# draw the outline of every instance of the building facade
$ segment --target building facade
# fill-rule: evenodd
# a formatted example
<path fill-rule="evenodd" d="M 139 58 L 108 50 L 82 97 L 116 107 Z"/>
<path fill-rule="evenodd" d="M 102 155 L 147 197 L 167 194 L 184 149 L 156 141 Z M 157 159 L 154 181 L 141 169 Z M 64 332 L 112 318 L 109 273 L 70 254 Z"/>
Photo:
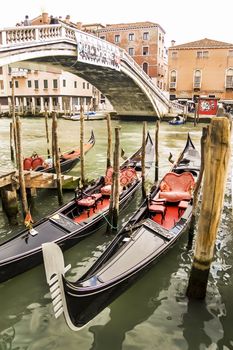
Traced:
<path fill-rule="evenodd" d="M 12 105 L 12 84 L 14 84 L 14 91 L 16 111 L 24 113 L 43 113 L 46 109 L 50 112 L 54 110 L 59 112 L 72 113 L 79 111 L 81 103 L 84 107 L 84 111 L 103 109 L 101 102 L 101 94 L 96 88 L 86 81 L 75 75 L 52 66 L 47 67 L 45 71 L 27 69 L 13 68 L 9 66 L 0 67 L 0 113 L 9 112 Z M 46 12 L 41 15 L 31 20 L 31 25 L 46 25 L 50 24 L 51 18 Z M 60 18 L 56 20 L 75 27 L 76 25 L 70 22 L 70 17 L 66 16 L 64 20 Z M 111 109 L 111 105 L 105 105 L 104 108 Z"/>
<path fill-rule="evenodd" d="M 165 30 L 158 24 L 150 22 L 135 22 L 137 23 L 119 24 L 111 24 L 104 26 L 100 24 L 82 24 L 82 30 L 88 31 L 93 33 L 102 39 L 112 43 L 126 50 L 128 53 L 136 62 L 151 78 L 160 89 L 167 90 L 167 57 L 164 38 L 165 36 Z"/>
<path fill-rule="evenodd" d="M 195 99 L 202 96 L 213 98 L 218 98 L 223 101 L 233 100 L 233 44 L 212 40 L 205 38 L 205 39 L 184 44 L 171 46 L 168 51 L 168 56 L 169 78 L 168 82 L 170 97 L 171 100 L 178 99 L 183 100 L 181 99 L 197 100 Z"/>

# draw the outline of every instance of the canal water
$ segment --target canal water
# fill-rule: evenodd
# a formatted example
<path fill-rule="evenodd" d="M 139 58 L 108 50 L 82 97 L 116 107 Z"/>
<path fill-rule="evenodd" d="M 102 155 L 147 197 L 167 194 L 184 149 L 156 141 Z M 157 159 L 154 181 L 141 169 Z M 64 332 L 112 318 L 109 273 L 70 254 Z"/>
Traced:
<path fill-rule="evenodd" d="M 233 349 L 233 290 L 232 286 L 233 242 L 232 234 L 233 222 L 231 200 L 231 182 L 228 178 L 221 225 L 218 234 L 214 259 L 211 268 L 206 299 L 201 302 L 189 302 L 185 295 L 193 257 L 193 249 L 187 250 L 187 236 L 183 236 L 173 249 L 156 264 L 145 275 L 79 332 L 73 332 L 67 327 L 63 317 L 55 320 L 51 306 L 51 302 L 45 278 L 43 264 L 0 285 L 0 350 L 14 349 L 23 350 L 55 349 L 60 350 L 120 350 L 185 349 L 189 350 L 206 349 Z M 159 134 L 160 177 L 171 167 L 168 158 L 170 152 L 177 157 L 183 146 L 189 131 L 195 145 L 199 150 L 201 132 L 203 124 L 194 128 L 191 123 L 178 126 L 171 126 L 162 121 Z M 112 238 L 105 235 L 105 229 L 82 241 L 64 253 L 66 264 L 71 263 L 72 267 L 68 274 L 72 281 L 82 274 L 98 257 Z M 96 144 L 85 158 L 86 174 L 89 179 L 95 178 L 104 173 L 106 161 L 106 121 L 86 121 L 85 126 L 85 140 L 89 138 L 92 128 L 96 137 Z M 25 156 L 31 155 L 34 150 L 41 154 L 47 154 L 44 119 L 22 119 L 23 147 Z M 121 146 L 128 156 L 141 145 L 142 123 L 112 121 L 113 126 L 120 125 Z M 60 119 L 58 123 L 59 131 L 59 144 L 62 152 L 79 145 L 79 122 Z M 40 190 L 32 210 L 33 219 L 37 220 L 50 212 L 58 206 L 55 190 Z M 9 119 L 0 119 L 0 159 L 1 169 L 11 170 L 9 144 Z M 17 227 L 10 226 L 0 206 L 0 242 L 13 235 L 23 227 L 22 223 Z M 139 190 L 130 205 L 121 215 L 121 223 L 126 220 L 141 201 L 141 194 Z M 148 128 L 154 138 L 154 122 L 148 122 Z M 151 170 L 147 181 L 148 187 L 153 180 L 154 169 Z M 73 197 L 73 191 L 64 193 L 65 202 Z M 69 173 L 79 177 L 79 165 Z"/>

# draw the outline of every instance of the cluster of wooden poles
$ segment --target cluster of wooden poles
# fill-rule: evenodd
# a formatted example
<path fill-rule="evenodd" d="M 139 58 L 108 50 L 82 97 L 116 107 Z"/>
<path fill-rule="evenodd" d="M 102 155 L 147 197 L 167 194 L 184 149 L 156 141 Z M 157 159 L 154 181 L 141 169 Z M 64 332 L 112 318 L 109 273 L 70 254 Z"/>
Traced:
<path fill-rule="evenodd" d="M 194 191 L 193 208 L 190 231 L 190 238 L 193 234 L 198 203 L 198 195 L 202 179 L 202 174 L 204 174 L 201 205 L 199 218 L 197 226 L 197 232 L 193 263 L 190 274 L 189 282 L 186 295 L 190 298 L 204 299 L 206 294 L 210 266 L 213 259 L 215 243 L 223 206 L 224 194 L 227 176 L 230 156 L 231 123 L 227 117 L 213 117 L 209 127 L 203 129 L 201 141 L 201 175 Z M 119 164 L 120 154 L 119 127 L 115 129 L 115 146 L 113 154 L 113 181 L 110 205 L 109 223 L 111 227 L 116 229 L 117 225 L 119 208 Z M 12 127 L 15 146 L 15 154 L 19 170 L 20 188 L 24 214 L 28 211 L 24 181 L 23 170 L 23 161 L 21 147 L 21 129 L 19 116 L 15 117 L 15 112 L 13 107 L 13 116 Z M 62 203 L 62 191 L 61 176 L 58 147 L 57 131 L 57 120 L 55 112 L 53 115 L 53 156 L 56 165 L 59 203 Z M 84 117 L 83 110 L 81 107 L 80 120 L 80 181 L 83 188 L 86 184 L 84 173 L 84 152 L 83 148 L 84 140 Z M 146 196 L 145 183 L 145 156 L 146 122 L 143 123 L 142 147 L 142 190 L 143 196 Z M 108 146 L 107 148 L 107 168 L 111 166 L 112 145 L 111 134 L 111 120 L 108 114 L 107 119 Z M 158 142 L 159 122 L 156 120 L 155 137 L 155 184 L 158 180 Z M 49 147 L 48 132 L 47 115 L 45 115 L 46 125 L 47 143 Z"/>

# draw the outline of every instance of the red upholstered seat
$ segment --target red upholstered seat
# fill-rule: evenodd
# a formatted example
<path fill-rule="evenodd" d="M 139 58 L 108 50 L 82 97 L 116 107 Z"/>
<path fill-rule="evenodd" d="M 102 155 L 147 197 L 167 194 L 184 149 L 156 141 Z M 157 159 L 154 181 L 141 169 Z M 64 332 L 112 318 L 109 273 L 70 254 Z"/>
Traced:
<path fill-rule="evenodd" d="M 87 207 L 91 207 L 95 205 L 95 199 L 93 199 L 90 195 L 89 197 L 83 198 L 79 200 L 77 200 L 77 204 L 81 206 Z"/>
<path fill-rule="evenodd" d="M 120 184 L 122 187 L 130 185 L 133 181 L 137 179 L 137 173 L 135 169 L 133 168 L 126 168 L 122 170 L 120 174 Z"/>
<path fill-rule="evenodd" d="M 26 158 L 25 158 L 23 162 L 23 166 L 24 170 L 31 170 L 32 166 L 32 158 L 30 157 Z"/>
<path fill-rule="evenodd" d="M 162 205 L 156 204 L 150 204 L 148 208 L 149 210 L 149 212 L 161 214 L 161 223 L 162 223 L 165 217 L 166 211 L 166 207 Z"/>
<path fill-rule="evenodd" d="M 37 157 L 33 159 L 31 165 L 33 170 L 40 166 L 43 166 L 44 161 L 42 157 Z"/>
<path fill-rule="evenodd" d="M 98 200 L 102 198 L 102 194 L 100 193 L 95 193 L 91 195 L 92 198 L 96 200 Z"/>
<path fill-rule="evenodd" d="M 189 172 L 185 172 L 181 174 L 171 173 L 167 173 L 161 182 L 160 187 L 159 198 L 163 198 L 167 200 L 167 201 L 174 202 L 184 200 L 190 200 L 191 198 L 191 194 L 195 184 L 195 181 L 193 175 Z"/>

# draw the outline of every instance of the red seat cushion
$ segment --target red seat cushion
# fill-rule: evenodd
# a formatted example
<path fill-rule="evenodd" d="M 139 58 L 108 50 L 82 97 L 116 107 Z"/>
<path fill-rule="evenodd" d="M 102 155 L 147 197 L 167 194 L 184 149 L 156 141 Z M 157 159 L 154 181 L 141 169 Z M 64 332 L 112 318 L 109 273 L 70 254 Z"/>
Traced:
<path fill-rule="evenodd" d="M 90 207 L 94 205 L 95 203 L 95 199 L 94 199 L 91 197 L 86 197 L 88 198 L 83 198 L 77 201 L 77 203 L 78 205 L 86 207 Z"/>
<path fill-rule="evenodd" d="M 152 204 L 151 206 L 150 204 L 148 210 L 152 212 L 164 214 L 165 213 L 165 209 L 166 209 L 164 206 L 160 205 Z"/>
<path fill-rule="evenodd" d="M 184 200 L 190 200 L 191 198 L 191 194 L 189 192 L 179 191 L 173 191 L 169 192 L 160 192 L 159 197 L 165 199 L 169 202 L 176 202 Z"/>

